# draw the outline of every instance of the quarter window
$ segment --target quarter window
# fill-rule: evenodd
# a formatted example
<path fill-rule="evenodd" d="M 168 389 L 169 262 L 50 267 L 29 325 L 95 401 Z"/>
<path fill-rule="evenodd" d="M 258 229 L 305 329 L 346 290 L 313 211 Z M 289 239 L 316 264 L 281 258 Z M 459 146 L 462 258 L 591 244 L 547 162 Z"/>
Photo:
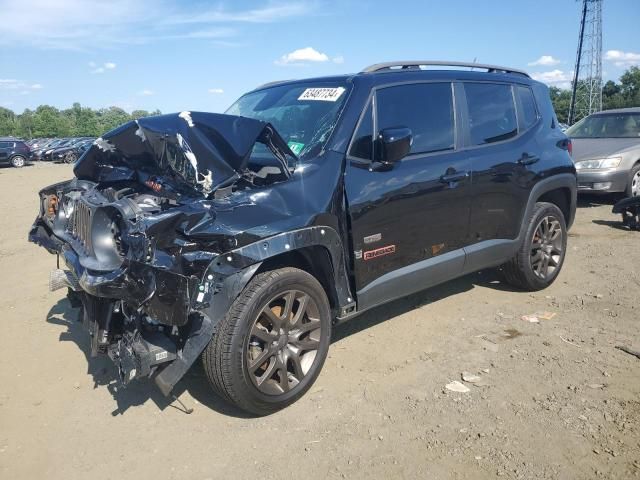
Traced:
<path fill-rule="evenodd" d="M 373 127 L 371 102 L 370 101 L 361 120 L 349 152 L 350 155 L 359 158 L 370 160 L 372 160 L 372 153 Z"/>
<path fill-rule="evenodd" d="M 454 116 L 451 83 L 424 83 L 419 84 L 402 85 L 380 89 L 377 93 L 377 128 L 379 132 L 385 128 L 406 127 L 412 130 L 412 143 L 410 154 L 426 153 L 454 149 Z"/>
<path fill-rule="evenodd" d="M 534 98 L 530 88 L 521 86 L 516 87 L 517 94 L 519 98 L 522 111 L 523 129 L 526 130 L 535 124 L 538 117 Z"/>
<path fill-rule="evenodd" d="M 464 86 L 468 108 L 471 145 L 481 145 L 493 143 L 509 139 L 517 135 L 517 125 L 515 109 L 512 93 L 511 86 L 500 84 L 476 83 L 465 83 Z"/>

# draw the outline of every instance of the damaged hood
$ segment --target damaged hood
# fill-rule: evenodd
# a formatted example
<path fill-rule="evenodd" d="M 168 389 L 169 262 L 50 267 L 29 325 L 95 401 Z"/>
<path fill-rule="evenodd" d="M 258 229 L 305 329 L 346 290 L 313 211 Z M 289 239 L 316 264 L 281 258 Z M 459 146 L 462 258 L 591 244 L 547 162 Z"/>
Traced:
<path fill-rule="evenodd" d="M 155 189 L 194 190 L 206 196 L 218 188 L 231 184 L 240 177 L 247 164 L 255 142 L 263 143 L 277 156 L 288 176 L 287 156 L 296 158 L 285 142 L 270 124 L 249 118 L 230 115 L 198 112 L 182 112 L 143 118 L 125 124 L 105 134 L 96 140 L 75 165 L 74 173 L 77 178 L 96 182 L 139 181 Z"/>

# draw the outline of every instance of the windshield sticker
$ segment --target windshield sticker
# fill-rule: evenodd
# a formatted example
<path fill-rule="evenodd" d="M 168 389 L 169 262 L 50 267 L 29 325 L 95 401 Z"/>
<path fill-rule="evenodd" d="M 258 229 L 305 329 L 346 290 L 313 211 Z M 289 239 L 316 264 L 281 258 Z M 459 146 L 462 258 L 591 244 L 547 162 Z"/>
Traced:
<path fill-rule="evenodd" d="M 335 88 L 309 88 L 305 89 L 303 93 L 298 97 L 298 101 L 299 100 L 324 101 L 335 102 L 339 99 L 345 90 L 345 87 L 337 87 Z"/>
<path fill-rule="evenodd" d="M 289 141 L 287 144 L 291 151 L 292 151 L 297 157 L 304 148 L 305 144 L 303 143 L 293 141 Z"/>

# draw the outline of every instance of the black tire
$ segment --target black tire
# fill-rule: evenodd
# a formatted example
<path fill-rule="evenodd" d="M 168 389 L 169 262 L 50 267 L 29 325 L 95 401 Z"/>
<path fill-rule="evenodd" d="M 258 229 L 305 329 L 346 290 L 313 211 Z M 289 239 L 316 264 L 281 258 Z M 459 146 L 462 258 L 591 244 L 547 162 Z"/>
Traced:
<path fill-rule="evenodd" d="M 64 156 L 63 160 L 65 164 L 70 164 L 75 163 L 77 159 L 77 155 L 75 153 L 71 152 L 69 153 L 68 153 Z"/>
<path fill-rule="evenodd" d="M 322 286 L 313 276 L 299 269 L 287 267 L 258 274 L 248 284 L 233 304 L 219 325 L 216 334 L 202 354 L 204 369 L 212 387 L 224 398 L 246 411 L 259 416 L 270 414 L 295 402 L 310 388 L 318 376 L 326 358 L 331 338 L 331 315 L 329 302 Z M 310 339 L 314 334 L 313 344 L 318 346 L 311 359 L 306 357 L 306 373 L 302 373 L 301 358 L 307 354 L 302 347 L 295 355 L 298 369 L 290 372 L 290 357 L 282 356 L 294 343 L 278 344 L 269 340 L 260 345 L 254 334 L 258 325 L 263 328 L 262 319 L 271 317 L 265 314 L 268 308 L 278 321 L 291 326 L 302 304 L 299 299 L 307 297 L 306 305 L 313 306 L 313 320 L 309 319 L 303 325 L 315 324 L 313 332 L 298 334 L 297 343 L 304 342 L 301 338 Z M 291 322 L 282 320 L 290 316 L 285 312 L 286 302 L 277 315 L 273 312 L 273 302 L 277 302 L 280 298 L 284 301 L 289 292 L 295 292 L 291 298 L 291 306 L 297 301 L 297 311 L 289 307 Z M 286 374 L 282 393 L 266 393 L 262 390 L 268 385 L 273 389 L 283 388 L 277 379 L 283 380 L 278 365 L 283 366 Z M 253 365 L 254 373 L 250 372 L 252 349 L 259 349 Z M 287 343 L 294 333 L 284 333 L 279 338 Z M 266 333 L 260 328 L 261 334 L 278 336 L 274 329 Z M 278 352 L 266 357 L 269 346 Z M 262 378 L 266 379 L 260 388 L 257 383 Z M 301 372 L 300 381 L 296 376 L 295 371 Z M 256 371 L 263 373 L 262 377 L 255 376 Z M 301 316 L 307 315 L 305 307 Z M 291 388 L 290 382 L 297 382 Z"/>
<path fill-rule="evenodd" d="M 26 158 L 21 155 L 15 155 L 15 156 L 11 158 L 11 165 L 16 168 L 22 168 L 26 163 Z"/>
<path fill-rule="evenodd" d="M 630 173 L 628 182 L 627 187 L 625 191 L 625 197 L 632 197 L 640 195 L 640 163 L 633 166 Z"/>
<path fill-rule="evenodd" d="M 536 291 L 548 287 L 557 277 L 563 265 L 566 253 L 567 231 L 565 220 L 561 210 L 554 204 L 539 201 L 535 206 L 529 219 L 526 232 L 521 247 L 515 256 L 501 268 L 507 283 L 518 288 L 528 291 Z M 554 232 L 558 231 L 561 236 L 559 240 L 555 238 L 548 247 L 540 234 L 539 226 L 544 230 L 544 219 L 552 219 L 553 223 L 546 225 L 553 225 Z M 550 256 L 546 261 L 547 268 L 544 268 L 546 256 Z M 560 249 L 559 256 L 556 252 Z M 539 254 L 543 257 L 541 261 Z"/>

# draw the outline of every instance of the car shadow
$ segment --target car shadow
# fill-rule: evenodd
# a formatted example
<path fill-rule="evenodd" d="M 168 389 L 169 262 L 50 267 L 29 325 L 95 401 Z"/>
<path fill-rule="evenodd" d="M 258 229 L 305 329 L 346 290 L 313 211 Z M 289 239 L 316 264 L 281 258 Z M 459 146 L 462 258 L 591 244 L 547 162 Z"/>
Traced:
<path fill-rule="evenodd" d="M 249 415 L 215 395 L 210 388 L 201 362 L 197 359 L 192 367 L 174 389 L 171 397 L 165 397 L 151 379 L 144 379 L 132 382 L 125 387 L 120 384 L 116 368 L 109 358 L 105 356 L 91 357 L 90 350 L 90 337 L 79 319 L 81 309 L 72 307 L 66 298 L 58 301 L 49 311 L 46 319 L 48 323 L 66 327 L 66 331 L 61 332 L 59 338 L 61 342 L 71 341 L 76 344 L 83 353 L 87 361 L 87 373 L 92 376 L 94 384 L 92 388 L 106 387 L 116 403 L 116 408 L 110 413 L 114 416 L 122 415 L 130 408 L 142 405 L 149 400 L 153 401 L 159 409 L 174 408 L 187 414 L 188 405 L 184 405 L 175 400 L 186 391 L 201 404 L 224 415 L 248 419 Z"/>
<path fill-rule="evenodd" d="M 597 220 L 592 220 L 592 223 L 599 225 L 606 226 L 608 226 L 615 229 L 627 232 L 635 231 L 627 227 L 621 222 L 623 221 L 617 221 L 599 220 L 595 219 Z"/>
<path fill-rule="evenodd" d="M 93 388 L 106 387 L 116 403 L 116 408 L 111 412 L 113 416 L 125 414 L 130 408 L 143 405 L 149 400 L 153 401 L 159 409 L 175 408 L 185 413 L 190 406 L 175 400 L 186 391 L 200 404 L 225 416 L 248 419 L 254 417 L 228 403 L 214 393 L 208 383 L 202 362 L 198 359 L 173 390 L 173 396 L 165 397 L 150 379 L 137 380 L 124 387 L 120 384 L 115 366 L 107 356 L 90 357 L 90 338 L 80 320 L 80 309 L 72 307 L 67 299 L 63 298 L 56 303 L 47 314 L 47 323 L 65 327 L 66 331 L 61 332 L 59 338 L 61 342 L 74 342 L 84 354 L 87 361 L 87 373 L 93 377 Z M 499 274 L 494 269 L 468 275 L 372 309 L 334 328 L 332 343 L 336 342 L 419 307 L 435 302 L 455 294 L 468 291 L 479 285 L 502 291 L 518 291 L 500 280 Z"/>
<path fill-rule="evenodd" d="M 335 327 L 333 331 L 332 343 L 336 343 L 350 336 L 358 333 L 391 319 L 428 304 L 434 303 L 456 294 L 471 291 L 476 285 L 502 291 L 516 292 L 520 290 L 505 283 L 496 268 L 473 273 L 450 281 L 371 309 Z"/>
<path fill-rule="evenodd" d="M 579 194 L 577 201 L 577 208 L 590 208 L 604 206 L 612 206 L 620 200 L 620 196 L 615 194 Z"/>

